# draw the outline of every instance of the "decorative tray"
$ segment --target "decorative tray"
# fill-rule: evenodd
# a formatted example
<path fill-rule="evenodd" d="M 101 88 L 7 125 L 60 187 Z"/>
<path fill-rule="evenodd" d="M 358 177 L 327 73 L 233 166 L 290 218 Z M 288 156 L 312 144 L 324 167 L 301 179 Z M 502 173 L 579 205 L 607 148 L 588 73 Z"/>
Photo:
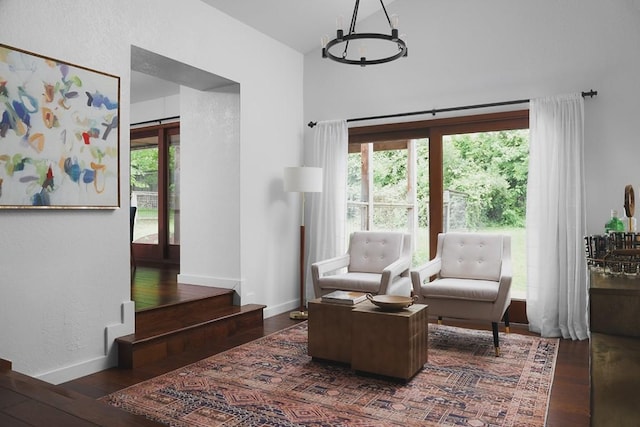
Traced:
<path fill-rule="evenodd" d="M 387 311 L 399 311 L 414 304 L 417 297 L 409 297 L 393 295 L 377 295 L 367 294 L 367 299 L 375 305 L 382 310 Z"/>

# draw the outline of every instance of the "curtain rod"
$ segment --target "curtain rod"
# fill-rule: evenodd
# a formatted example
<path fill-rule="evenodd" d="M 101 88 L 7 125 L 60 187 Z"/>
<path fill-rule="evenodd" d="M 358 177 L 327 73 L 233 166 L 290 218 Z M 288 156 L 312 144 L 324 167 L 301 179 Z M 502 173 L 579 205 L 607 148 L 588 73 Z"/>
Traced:
<path fill-rule="evenodd" d="M 453 107 L 420 111 L 403 113 L 355 118 L 347 119 L 346 122 L 352 122 L 369 120 L 390 118 L 410 116 L 416 115 L 431 114 L 434 116 L 439 113 L 475 109 L 501 106 L 527 103 L 531 101 L 528 99 L 516 100 L 499 102 L 464 106 Z M 592 90 L 580 92 L 583 97 L 591 97 L 596 96 L 599 92 Z M 307 124 L 311 128 L 316 127 L 317 123 L 312 121 Z"/>
<path fill-rule="evenodd" d="M 168 117 L 159 119 L 144 121 L 136 123 L 131 124 L 130 126 L 135 126 L 145 124 L 153 123 L 162 124 L 163 121 L 175 120 L 180 118 L 180 116 L 174 116 L 172 117 Z"/>

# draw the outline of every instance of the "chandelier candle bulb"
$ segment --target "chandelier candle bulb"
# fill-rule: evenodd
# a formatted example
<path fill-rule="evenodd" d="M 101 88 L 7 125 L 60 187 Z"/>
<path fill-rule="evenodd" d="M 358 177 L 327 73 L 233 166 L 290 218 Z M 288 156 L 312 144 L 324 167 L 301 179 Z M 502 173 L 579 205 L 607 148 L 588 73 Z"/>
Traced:
<path fill-rule="evenodd" d="M 391 17 L 391 28 L 396 30 L 398 29 L 399 21 L 399 17 L 397 14 L 393 14 Z"/>

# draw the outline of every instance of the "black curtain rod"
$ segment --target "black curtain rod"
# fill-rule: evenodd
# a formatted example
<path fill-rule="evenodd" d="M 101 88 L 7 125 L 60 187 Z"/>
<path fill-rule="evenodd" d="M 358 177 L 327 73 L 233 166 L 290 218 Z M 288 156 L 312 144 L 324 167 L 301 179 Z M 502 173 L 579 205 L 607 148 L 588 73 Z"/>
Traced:
<path fill-rule="evenodd" d="M 434 116 L 439 113 L 465 110 L 474 109 L 495 107 L 508 105 L 521 104 L 530 102 L 529 98 L 528 99 L 515 100 L 499 102 L 464 106 L 453 107 L 420 111 L 414 112 L 402 113 L 365 117 L 347 119 L 346 122 L 352 122 L 370 120 L 391 118 L 418 115 L 431 114 Z M 581 92 L 583 97 L 591 97 L 596 96 L 599 92 L 592 90 Z M 312 121 L 307 124 L 311 128 L 316 127 L 317 123 Z"/>
<path fill-rule="evenodd" d="M 168 117 L 159 119 L 144 121 L 136 123 L 131 124 L 130 126 L 134 126 L 153 123 L 162 124 L 163 121 L 175 120 L 180 118 L 180 116 L 175 116 L 171 117 Z"/>

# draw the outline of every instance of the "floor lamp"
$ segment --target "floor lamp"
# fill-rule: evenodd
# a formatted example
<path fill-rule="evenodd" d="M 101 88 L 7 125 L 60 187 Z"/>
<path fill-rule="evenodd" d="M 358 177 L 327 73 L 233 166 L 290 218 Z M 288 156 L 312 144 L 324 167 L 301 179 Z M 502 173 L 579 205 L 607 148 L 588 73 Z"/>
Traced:
<path fill-rule="evenodd" d="M 305 210 L 305 193 L 310 192 L 321 192 L 323 187 L 322 182 L 322 168 L 314 167 L 287 167 L 284 171 L 284 190 L 287 192 L 296 192 L 301 193 L 301 214 L 300 237 L 299 283 L 300 301 L 299 311 L 290 312 L 290 318 L 295 319 L 306 319 L 308 314 L 305 308 L 305 280 L 304 282 L 305 272 L 305 228 L 304 224 Z"/>

